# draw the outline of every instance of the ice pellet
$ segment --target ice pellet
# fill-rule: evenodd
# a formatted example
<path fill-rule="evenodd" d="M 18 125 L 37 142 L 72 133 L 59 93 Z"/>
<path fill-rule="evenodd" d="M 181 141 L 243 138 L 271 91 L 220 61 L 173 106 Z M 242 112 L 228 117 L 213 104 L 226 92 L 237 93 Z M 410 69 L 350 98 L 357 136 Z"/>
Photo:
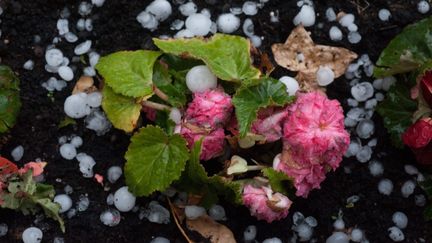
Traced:
<path fill-rule="evenodd" d="M 90 40 L 86 40 L 86 41 L 81 43 L 75 47 L 74 51 L 75 55 L 79 55 L 77 56 L 87 53 L 89 51 L 92 45 L 92 41 Z"/>
<path fill-rule="evenodd" d="M 412 175 L 416 175 L 420 172 L 418 170 L 415 166 L 411 165 L 408 165 L 408 164 L 404 166 L 404 169 L 407 174 Z"/>
<path fill-rule="evenodd" d="M 82 16 L 86 16 L 90 14 L 92 10 L 92 4 L 88 3 L 90 2 L 82 1 L 84 2 L 81 2 L 78 8 L 78 13 Z"/>
<path fill-rule="evenodd" d="M 287 93 L 291 96 L 294 96 L 299 89 L 299 84 L 296 79 L 293 78 L 288 76 L 284 76 L 279 79 L 286 87 L 286 89 Z"/>
<path fill-rule="evenodd" d="M 345 224 L 343 220 L 343 219 L 340 218 L 334 221 L 336 222 L 333 223 L 333 227 L 337 230 L 343 230 L 345 228 Z"/>
<path fill-rule="evenodd" d="M 387 9 L 380 9 L 378 13 L 378 16 L 381 21 L 388 21 L 391 16 L 391 14 L 389 10 Z"/>
<path fill-rule="evenodd" d="M 207 90 L 212 89 L 217 87 L 217 78 L 206 65 L 200 65 L 194 67 L 187 72 L 186 77 L 186 84 L 189 90 L 194 93 L 197 92 L 203 92 Z"/>
<path fill-rule="evenodd" d="M 63 158 L 67 160 L 71 160 L 75 158 L 77 154 L 77 152 L 75 146 L 69 143 L 64 143 L 66 144 L 61 145 L 60 149 L 60 153 Z"/>
<path fill-rule="evenodd" d="M 282 243 L 282 242 L 279 238 L 275 237 L 271 238 L 269 238 L 265 239 L 262 243 Z"/>
<path fill-rule="evenodd" d="M 59 34 L 59 35 L 63 36 L 65 34 L 69 32 L 69 23 L 67 19 L 58 19 L 57 23 L 57 27 Z"/>
<path fill-rule="evenodd" d="M 153 31 L 157 29 L 159 23 L 155 16 L 153 14 L 149 13 L 146 11 L 142 11 L 141 14 L 140 12 L 136 18 L 136 19 L 142 26 L 143 28 L 148 29 L 151 31 Z"/>
<path fill-rule="evenodd" d="M 55 67 L 59 66 L 62 64 L 63 60 L 63 53 L 58 49 L 54 48 L 46 51 L 45 56 L 46 61 L 48 65 Z"/>
<path fill-rule="evenodd" d="M 128 187 L 127 186 L 123 186 L 115 192 L 114 197 L 114 204 L 117 209 L 122 212 L 127 212 L 131 210 L 135 205 L 136 197 L 128 191 Z"/>
<path fill-rule="evenodd" d="M 368 119 L 366 119 L 359 122 L 356 128 L 356 132 L 359 137 L 363 139 L 366 139 L 370 137 L 374 132 L 375 127 L 373 121 Z"/>
<path fill-rule="evenodd" d="M 33 70 L 34 66 L 34 61 L 32 60 L 28 60 L 23 64 L 23 68 L 26 70 L 30 70 L 29 71 Z"/>
<path fill-rule="evenodd" d="M 161 237 L 158 237 L 154 238 L 154 239 L 149 242 L 151 243 L 170 243 L 170 242 L 167 238 Z"/>
<path fill-rule="evenodd" d="M 327 237 L 326 243 L 349 243 L 349 239 L 348 235 L 343 232 L 334 232 L 328 239 Z"/>
<path fill-rule="evenodd" d="M 403 197 L 407 198 L 413 193 L 416 186 L 415 182 L 411 180 L 408 180 L 403 184 L 401 188 L 401 192 Z"/>
<path fill-rule="evenodd" d="M 84 121 L 86 125 L 86 128 L 95 131 L 98 136 L 102 136 L 103 135 L 109 131 L 112 125 L 103 112 L 97 109 L 93 109 L 90 113 L 85 119 Z"/>
<path fill-rule="evenodd" d="M 6 235 L 8 231 L 8 225 L 4 223 L 0 223 L 0 237 L 2 237 Z"/>
<path fill-rule="evenodd" d="M 166 224 L 170 223 L 170 213 L 166 208 L 162 206 L 156 201 L 151 201 L 148 206 L 147 208 L 140 212 L 139 217 L 140 219 L 147 218 L 150 222 L 155 223 L 162 224 Z"/>
<path fill-rule="evenodd" d="M 171 14 L 172 12 L 172 8 L 170 3 L 166 0 L 155 0 L 149 4 L 146 8 L 146 11 L 154 15 L 157 20 L 159 21 L 163 21 L 167 19 Z"/>
<path fill-rule="evenodd" d="M 122 168 L 118 166 L 113 166 L 109 168 L 107 173 L 108 181 L 111 183 L 115 183 L 121 176 L 123 172 L 122 173 Z"/>
<path fill-rule="evenodd" d="M 61 78 L 66 81 L 71 81 L 73 79 L 74 75 L 74 74 L 71 68 L 67 66 L 62 66 L 58 68 L 58 73 Z"/>
<path fill-rule="evenodd" d="M 185 23 L 186 28 L 190 30 L 194 35 L 199 36 L 203 36 L 207 35 L 210 31 L 210 28 L 212 23 L 209 17 L 205 15 L 200 13 L 190 15 L 186 20 Z"/>
<path fill-rule="evenodd" d="M 246 242 L 253 242 L 255 240 L 257 233 L 257 227 L 254 225 L 249 225 L 245 230 L 243 234 L 244 240 Z"/>
<path fill-rule="evenodd" d="M 73 146 L 77 148 L 81 146 L 83 143 L 83 141 L 81 137 L 77 136 L 73 136 L 70 142 L 70 144 L 74 145 Z"/>
<path fill-rule="evenodd" d="M 240 26 L 240 20 L 238 17 L 231 13 L 220 14 L 217 20 L 217 26 L 218 28 L 221 32 L 229 34 L 235 32 Z"/>
<path fill-rule="evenodd" d="M 101 92 L 93 92 L 89 94 L 88 93 L 87 100 L 87 104 L 91 107 L 96 108 L 101 106 L 102 100 L 102 96 Z"/>
<path fill-rule="evenodd" d="M 355 17 L 353 14 L 346 14 L 339 19 L 339 23 L 342 25 L 340 26 L 347 27 L 353 23 L 354 23 Z"/>
<path fill-rule="evenodd" d="M 318 84 L 321 86 L 326 86 L 333 82 L 335 77 L 334 73 L 332 69 L 328 67 L 324 67 L 320 66 L 316 74 Z"/>
<path fill-rule="evenodd" d="M 351 93 L 352 95 L 357 101 L 362 102 L 367 100 L 373 96 L 374 94 L 374 89 L 371 83 L 367 82 L 362 82 L 355 85 L 351 88 Z"/>
<path fill-rule="evenodd" d="M 87 95 L 88 94 L 80 92 L 82 93 L 77 93 L 70 96 L 66 98 L 64 105 L 64 110 L 66 114 L 67 115 L 72 118 L 82 118 L 87 115 L 91 112 L 90 108 L 87 104 Z"/>
<path fill-rule="evenodd" d="M 59 194 L 54 197 L 53 201 L 59 204 L 60 205 L 60 209 L 59 212 L 62 213 L 63 213 L 69 210 L 72 206 L 72 200 L 68 195 L 64 194 Z"/>
<path fill-rule="evenodd" d="M 257 14 L 258 10 L 257 4 L 255 2 L 251 1 L 246 1 L 243 3 L 242 10 L 245 15 L 247 15 L 252 16 Z"/>
<path fill-rule="evenodd" d="M 342 40 L 343 36 L 343 34 L 341 30 L 336 26 L 332 26 L 329 31 L 329 35 L 331 40 L 334 41 L 338 41 Z"/>
<path fill-rule="evenodd" d="M 90 200 L 89 200 L 88 196 L 84 195 L 80 195 L 79 200 L 77 203 L 77 210 L 81 212 L 86 211 L 88 208 L 90 204 Z"/>
<path fill-rule="evenodd" d="M 11 151 L 11 155 L 14 161 L 20 161 L 24 154 L 24 147 L 21 145 L 20 145 L 16 147 Z"/>
<path fill-rule="evenodd" d="M 222 206 L 218 205 L 213 205 L 209 210 L 209 216 L 214 220 L 218 221 L 222 220 L 226 220 L 226 215 L 225 210 Z"/>
<path fill-rule="evenodd" d="M 428 2 L 428 1 L 423 0 L 419 2 L 418 2 L 417 6 L 418 12 L 420 12 L 421 14 L 425 14 L 430 11 L 430 6 Z"/>
<path fill-rule="evenodd" d="M 110 209 L 103 211 L 100 216 L 100 220 L 101 220 L 103 224 L 112 227 L 118 225 L 121 219 L 121 217 L 120 212 L 114 209 Z"/>
<path fill-rule="evenodd" d="M 373 98 L 368 100 L 365 103 L 365 109 L 374 109 L 377 105 L 378 103 L 376 99 Z"/>
<path fill-rule="evenodd" d="M 357 228 L 356 228 L 351 231 L 351 240 L 354 242 L 361 242 L 364 237 L 363 231 Z"/>
<path fill-rule="evenodd" d="M 296 231 L 300 241 L 309 241 L 311 238 L 313 234 L 313 230 L 312 227 L 305 223 L 301 223 L 293 228 L 294 231 Z"/>
<path fill-rule="evenodd" d="M 316 16 L 315 15 L 315 11 L 313 7 L 308 5 L 303 5 L 301 8 L 299 13 L 295 16 L 293 20 L 293 24 L 297 26 L 298 25 L 302 24 L 305 27 L 309 27 L 314 25 Z"/>
<path fill-rule="evenodd" d="M 206 212 L 205 208 L 193 205 L 190 205 L 185 207 L 185 214 L 187 218 L 191 220 L 196 219 L 205 214 Z"/>
<path fill-rule="evenodd" d="M 65 34 L 64 38 L 65 38 L 67 42 L 72 43 L 76 43 L 74 42 L 78 41 L 78 37 L 73 33 L 71 32 L 69 32 Z"/>
<path fill-rule="evenodd" d="M 392 220 L 398 228 L 403 229 L 407 227 L 408 221 L 408 217 L 402 212 L 398 212 L 400 211 L 396 212 L 392 215 Z"/>
<path fill-rule="evenodd" d="M 422 194 L 418 194 L 420 195 L 415 195 L 415 202 L 416 206 L 422 207 L 426 205 L 426 197 Z"/>
<path fill-rule="evenodd" d="M 105 0 L 92 0 L 92 4 L 96 6 L 97 7 L 102 7 L 105 2 Z"/>
<path fill-rule="evenodd" d="M 403 233 L 398 227 L 394 226 L 388 229 L 390 239 L 391 239 L 395 242 L 400 242 L 404 240 L 405 238 Z"/>
<path fill-rule="evenodd" d="M 357 154 L 356 155 L 356 159 L 361 163 L 365 163 L 370 160 L 371 157 L 373 152 L 371 148 L 367 145 L 362 147 L 361 148 Z"/>
<path fill-rule="evenodd" d="M 331 7 L 327 9 L 325 15 L 326 13 L 326 17 L 329 22 L 335 21 L 337 17 L 337 16 L 333 8 Z"/>
<path fill-rule="evenodd" d="M 189 16 L 197 12 L 197 8 L 196 4 L 191 1 L 188 2 L 179 6 L 179 10 L 182 15 L 185 16 Z"/>
<path fill-rule="evenodd" d="M 96 163 L 92 157 L 84 153 L 81 153 L 77 154 L 76 158 L 79 162 L 79 167 L 80 171 L 83 175 L 83 177 L 88 178 L 92 178 L 94 174 L 93 173 L 93 168 Z"/>
<path fill-rule="evenodd" d="M 43 235 L 42 231 L 39 228 L 35 227 L 30 227 L 26 229 L 25 229 L 23 233 L 22 234 L 22 239 L 24 243 L 39 243 L 42 241 Z"/>
<path fill-rule="evenodd" d="M 175 124 L 180 124 L 181 122 L 181 117 L 182 115 L 179 109 L 177 108 L 172 108 L 169 114 L 169 118 L 173 121 L 174 121 Z"/>
<path fill-rule="evenodd" d="M 378 184 L 378 190 L 381 194 L 386 195 L 390 195 L 393 190 L 393 184 L 391 180 L 387 179 L 382 179 Z"/>
<path fill-rule="evenodd" d="M 349 32 L 348 37 L 348 41 L 352 44 L 356 44 L 360 42 L 362 38 L 362 36 L 356 31 L 352 32 Z"/>
<path fill-rule="evenodd" d="M 384 171 L 384 168 L 381 162 L 375 160 L 370 162 L 368 167 L 370 172 L 372 176 L 376 177 L 382 175 Z"/>

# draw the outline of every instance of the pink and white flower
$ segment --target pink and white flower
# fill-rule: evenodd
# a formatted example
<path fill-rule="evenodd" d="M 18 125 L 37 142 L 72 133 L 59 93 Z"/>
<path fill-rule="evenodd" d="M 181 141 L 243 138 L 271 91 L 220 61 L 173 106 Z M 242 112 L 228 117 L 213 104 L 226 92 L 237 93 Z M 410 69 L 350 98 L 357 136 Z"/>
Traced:
<path fill-rule="evenodd" d="M 283 129 L 282 128 L 284 120 L 287 118 L 288 112 L 284 109 L 280 109 L 273 107 L 262 109 L 258 112 L 257 119 L 253 123 L 251 127 L 251 131 L 255 134 L 262 135 L 266 138 L 264 142 L 274 142 L 278 140 L 282 137 L 283 133 Z"/>

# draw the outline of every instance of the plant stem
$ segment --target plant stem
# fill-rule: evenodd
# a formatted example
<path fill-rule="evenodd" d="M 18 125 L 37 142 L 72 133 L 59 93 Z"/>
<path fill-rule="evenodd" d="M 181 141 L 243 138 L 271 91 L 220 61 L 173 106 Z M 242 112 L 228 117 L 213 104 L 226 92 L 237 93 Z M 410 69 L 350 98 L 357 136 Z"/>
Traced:
<path fill-rule="evenodd" d="M 256 165 L 252 166 L 247 166 L 248 171 L 255 171 L 263 169 L 268 167 L 269 166 L 261 165 Z"/>
<path fill-rule="evenodd" d="M 162 91 L 155 86 L 153 86 L 153 88 L 154 94 L 155 94 L 160 98 L 165 101 L 168 101 L 169 98 L 168 95 L 167 95 Z"/>
<path fill-rule="evenodd" d="M 141 104 L 143 106 L 151 108 L 157 110 L 164 111 L 168 110 L 169 112 L 172 108 L 172 107 L 162 104 L 150 101 L 142 101 Z"/>

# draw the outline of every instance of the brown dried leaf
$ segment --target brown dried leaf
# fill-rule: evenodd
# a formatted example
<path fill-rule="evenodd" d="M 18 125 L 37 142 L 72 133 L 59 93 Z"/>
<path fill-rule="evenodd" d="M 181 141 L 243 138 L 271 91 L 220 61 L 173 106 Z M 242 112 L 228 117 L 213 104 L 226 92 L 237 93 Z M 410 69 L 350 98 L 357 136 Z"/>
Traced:
<path fill-rule="evenodd" d="M 72 94 L 75 94 L 81 92 L 90 93 L 94 92 L 98 90 L 97 87 L 94 86 L 94 81 L 92 77 L 86 76 L 81 76 L 79 80 L 76 83 L 72 92 Z"/>
<path fill-rule="evenodd" d="M 345 48 L 320 45 L 316 45 L 311 38 L 309 33 L 305 30 L 303 26 L 297 26 L 292 32 L 284 44 L 279 43 L 272 45 L 272 49 L 275 60 L 277 64 L 289 70 L 298 72 L 296 78 L 299 82 L 302 88 L 308 90 L 320 88 L 319 87 L 316 81 L 316 73 L 321 66 L 326 66 L 332 69 L 336 78 L 344 74 L 348 66 L 353 60 L 357 58 L 357 54 Z"/>
<path fill-rule="evenodd" d="M 223 225 L 216 222 L 207 215 L 204 215 L 194 220 L 187 219 L 186 222 L 188 229 L 195 231 L 201 234 L 204 238 L 209 238 L 212 243 L 236 243 L 234 236 L 230 229 Z"/>

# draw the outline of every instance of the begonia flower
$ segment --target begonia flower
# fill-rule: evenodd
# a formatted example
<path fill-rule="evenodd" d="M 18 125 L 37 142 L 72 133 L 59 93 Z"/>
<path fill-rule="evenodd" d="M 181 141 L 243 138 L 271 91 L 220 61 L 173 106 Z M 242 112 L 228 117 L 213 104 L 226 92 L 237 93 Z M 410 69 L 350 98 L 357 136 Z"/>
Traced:
<path fill-rule="evenodd" d="M 432 165 L 432 118 L 424 118 L 419 120 L 410 127 L 403 133 L 402 137 L 403 143 L 409 146 L 414 153 L 418 162 L 422 164 L 428 165 Z"/>

